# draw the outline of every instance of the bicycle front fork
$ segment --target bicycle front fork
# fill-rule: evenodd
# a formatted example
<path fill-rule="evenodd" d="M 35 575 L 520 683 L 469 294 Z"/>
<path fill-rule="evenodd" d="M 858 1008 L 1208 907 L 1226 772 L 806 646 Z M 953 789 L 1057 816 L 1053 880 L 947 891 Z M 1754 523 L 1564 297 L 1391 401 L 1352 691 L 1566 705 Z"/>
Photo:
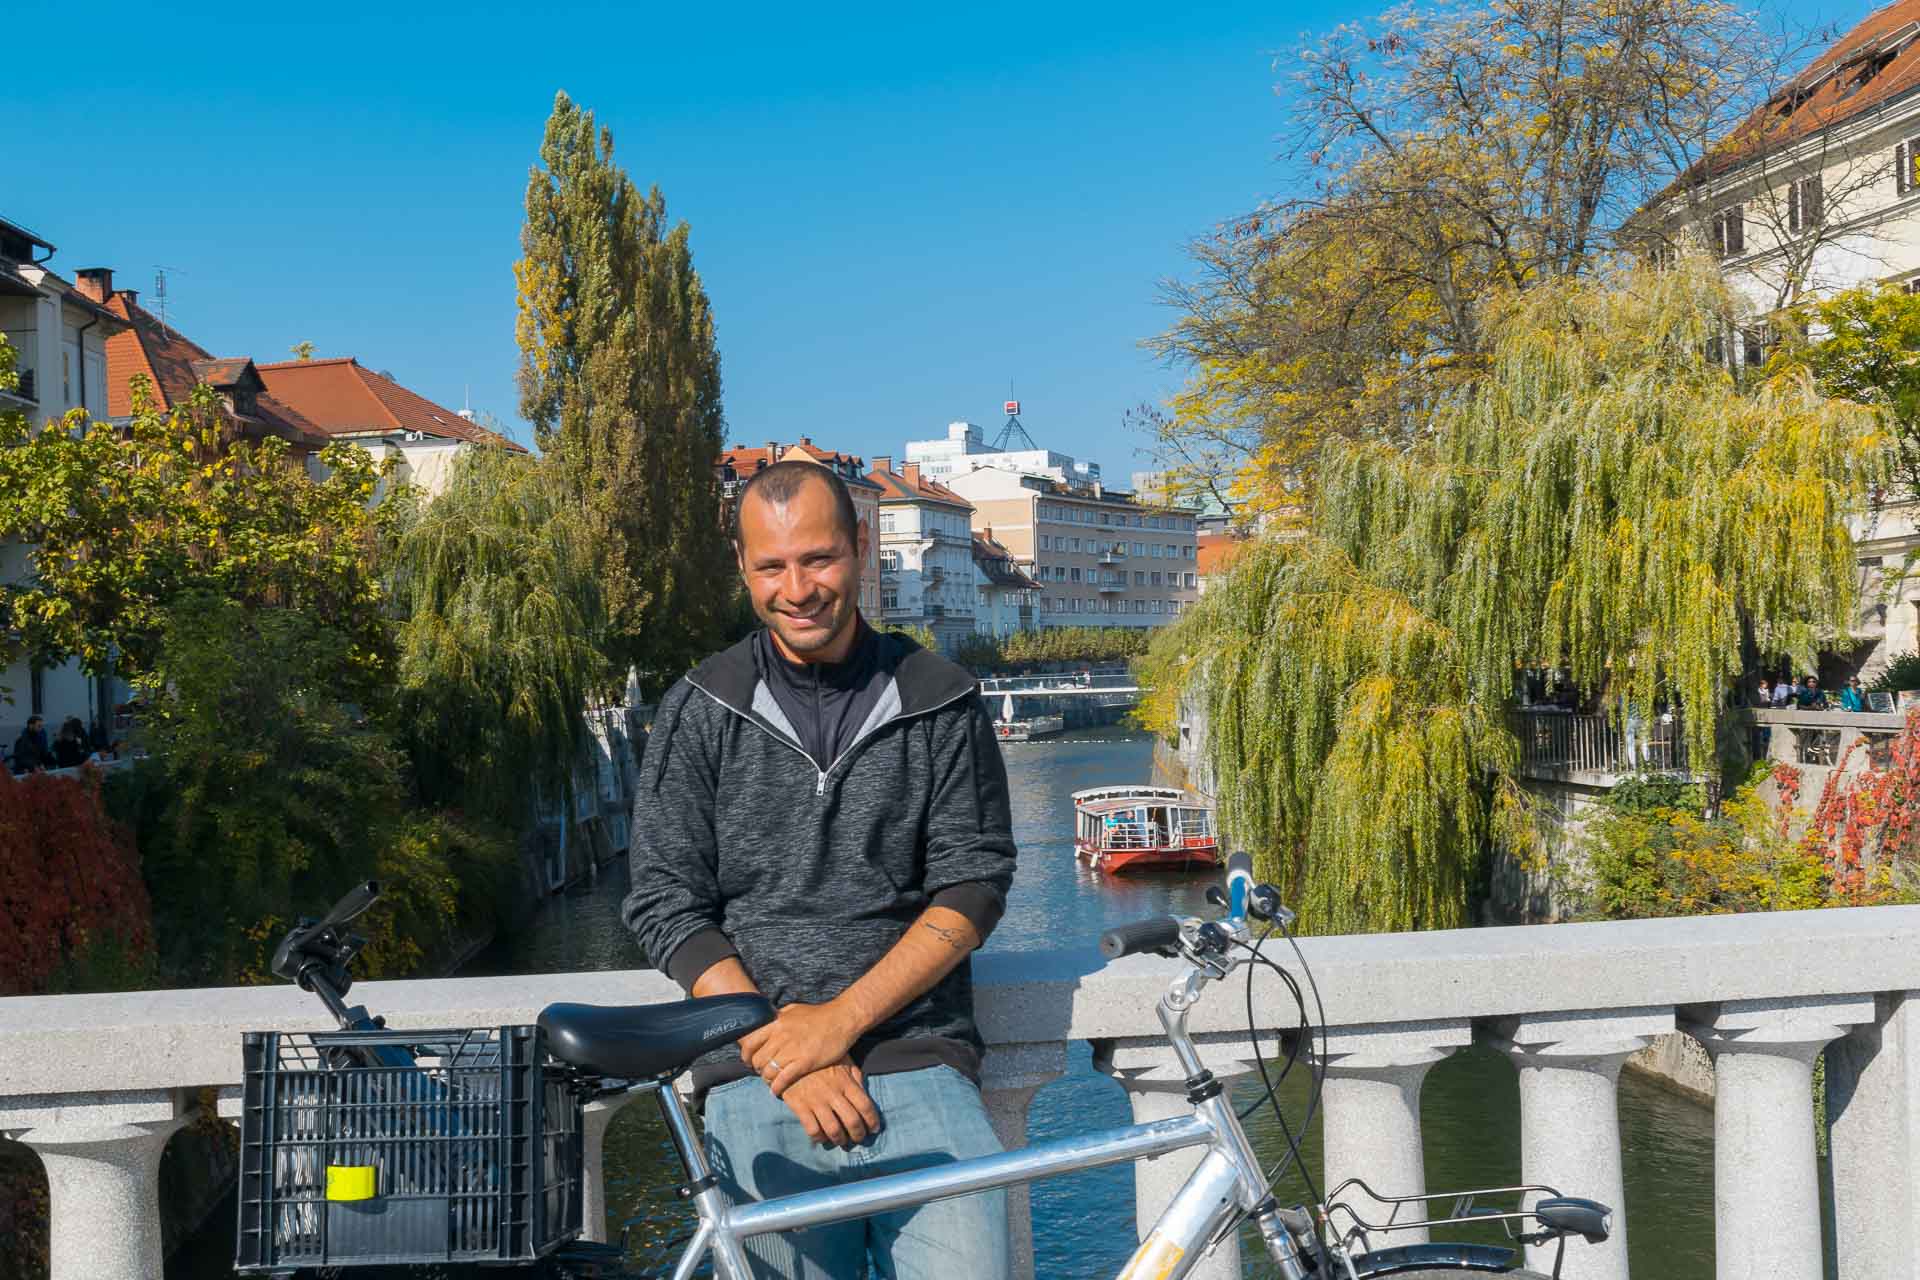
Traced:
<path fill-rule="evenodd" d="M 1283 1222 L 1280 1208 L 1270 1198 L 1264 1207 L 1254 1212 L 1253 1217 L 1267 1251 L 1278 1268 L 1277 1273 L 1281 1280 L 1302 1280 L 1310 1274 L 1308 1261 L 1301 1253 L 1293 1231 Z"/>

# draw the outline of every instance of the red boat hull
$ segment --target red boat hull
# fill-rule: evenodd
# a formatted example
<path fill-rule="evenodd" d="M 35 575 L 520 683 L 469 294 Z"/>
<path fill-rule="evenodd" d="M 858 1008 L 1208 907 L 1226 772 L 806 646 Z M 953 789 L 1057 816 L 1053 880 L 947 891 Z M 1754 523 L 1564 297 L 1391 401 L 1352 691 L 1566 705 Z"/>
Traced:
<path fill-rule="evenodd" d="M 1077 855 L 1098 870 L 1109 873 L 1124 873 L 1146 871 L 1178 871 L 1210 868 L 1220 866 L 1217 842 L 1210 840 L 1189 845 L 1139 849 L 1095 849 L 1082 842 L 1076 842 Z"/>

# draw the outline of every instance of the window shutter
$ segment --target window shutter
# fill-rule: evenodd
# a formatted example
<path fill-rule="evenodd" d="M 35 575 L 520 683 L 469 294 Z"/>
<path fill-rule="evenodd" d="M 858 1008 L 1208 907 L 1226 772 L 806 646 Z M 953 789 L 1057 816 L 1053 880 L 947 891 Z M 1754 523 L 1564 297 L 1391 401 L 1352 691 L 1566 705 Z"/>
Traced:
<path fill-rule="evenodd" d="M 1910 190 L 1911 165 L 1909 143 L 1901 142 L 1896 145 L 1894 164 L 1897 194 L 1904 195 Z"/>
<path fill-rule="evenodd" d="M 1800 180 L 1792 180 L 1788 186 L 1787 214 L 1788 230 L 1795 232 L 1802 230 L 1805 225 L 1803 202 L 1804 183 Z"/>
<path fill-rule="evenodd" d="M 1744 252 L 1744 204 L 1735 204 L 1728 210 L 1729 224 L 1729 237 L 1733 254 Z"/>
<path fill-rule="evenodd" d="M 1808 228 L 1821 226 L 1824 219 L 1823 192 L 1823 175 L 1816 173 L 1806 180 L 1803 198 L 1803 216 Z"/>

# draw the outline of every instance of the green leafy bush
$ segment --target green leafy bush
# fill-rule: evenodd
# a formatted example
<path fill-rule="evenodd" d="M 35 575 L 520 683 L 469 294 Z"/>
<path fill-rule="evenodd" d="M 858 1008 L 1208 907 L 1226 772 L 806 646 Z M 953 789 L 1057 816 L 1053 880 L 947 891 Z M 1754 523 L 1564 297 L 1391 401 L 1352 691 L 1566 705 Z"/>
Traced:
<path fill-rule="evenodd" d="M 200 597 L 169 613 L 163 645 L 171 680 L 153 692 L 145 733 L 154 756 L 114 789 L 117 812 L 137 830 L 153 900 L 162 965 L 173 982 L 195 984 L 266 979 L 265 959 L 278 935 L 295 917 L 320 911 L 355 881 L 385 877 L 390 896 L 360 930 L 372 941 L 363 973 L 391 976 L 415 972 L 447 941 L 508 896 L 501 868 L 513 866 L 506 838 L 452 818 L 415 811 L 405 755 L 389 736 L 363 721 L 341 697 L 342 636 L 298 610 L 249 608 L 223 599 Z"/>
<path fill-rule="evenodd" d="M 1867 686 L 1872 691 L 1898 692 L 1904 690 L 1920 689 L 1920 651 L 1909 650 L 1891 655 L 1885 667 Z"/>

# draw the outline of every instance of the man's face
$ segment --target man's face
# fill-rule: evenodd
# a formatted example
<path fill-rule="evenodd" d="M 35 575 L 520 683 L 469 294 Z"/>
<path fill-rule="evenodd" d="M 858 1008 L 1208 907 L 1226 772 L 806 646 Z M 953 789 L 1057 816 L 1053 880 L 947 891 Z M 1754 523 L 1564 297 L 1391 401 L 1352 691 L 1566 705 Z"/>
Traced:
<path fill-rule="evenodd" d="M 808 482 L 784 504 L 763 500 L 757 493 L 749 496 L 740 510 L 739 562 L 755 613 L 767 625 L 786 657 L 793 661 L 836 661 L 844 657 L 856 622 L 860 571 L 865 558 L 866 532 L 863 526 L 851 542 L 837 526 L 834 499 L 826 483 Z"/>

